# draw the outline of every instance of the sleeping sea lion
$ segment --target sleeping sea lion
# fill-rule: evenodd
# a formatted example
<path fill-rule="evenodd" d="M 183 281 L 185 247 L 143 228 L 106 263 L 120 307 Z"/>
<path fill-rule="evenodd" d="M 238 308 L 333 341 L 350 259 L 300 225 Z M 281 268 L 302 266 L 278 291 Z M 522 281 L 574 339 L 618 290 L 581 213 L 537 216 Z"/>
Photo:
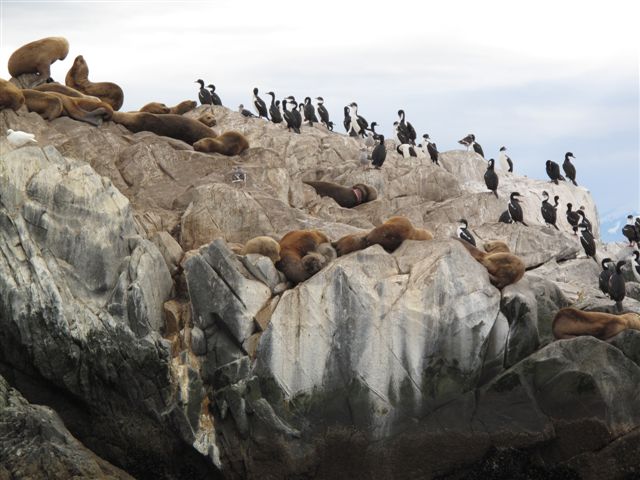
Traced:
<path fill-rule="evenodd" d="M 331 242 L 326 235 L 318 230 L 296 230 L 288 233 L 280 240 L 280 260 L 276 264 L 276 268 L 283 272 L 292 283 L 297 284 L 304 281 L 310 277 L 316 271 L 313 271 L 322 260 L 317 257 L 309 258 L 303 263 L 303 257 L 312 252 L 316 252 L 320 244 Z"/>
<path fill-rule="evenodd" d="M 640 330 L 640 315 L 632 312 L 617 315 L 601 312 L 588 312 L 569 307 L 560 309 L 557 313 L 552 323 L 552 330 L 556 339 L 566 339 L 573 338 L 577 336 L 590 335 L 605 341 L 626 329 L 631 329 Z"/>
<path fill-rule="evenodd" d="M 349 188 L 329 182 L 317 181 L 304 181 L 302 182 L 313 187 L 318 195 L 333 198 L 342 208 L 352 208 L 360 204 L 377 199 L 377 192 L 375 188 L 364 184 L 357 184 Z"/>
<path fill-rule="evenodd" d="M 216 136 L 215 132 L 210 128 L 198 121 L 181 115 L 169 114 L 160 115 L 144 112 L 114 112 L 112 119 L 115 123 L 121 124 L 131 131 L 135 133 L 143 131 L 148 131 L 156 134 L 181 140 L 191 145 L 201 139 Z"/>
<path fill-rule="evenodd" d="M 193 149 L 200 152 L 213 153 L 219 153 L 228 156 L 232 156 L 240 154 L 249 148 L 249 144 L 245 136 L 236 131 L 228 131 L 216 137 L 215 134 L 208 138 L 201 139 L 193 144 Z"/>
<path fill-rule="evenodd" d="M 492 242 L 494 248 L 501 250 L 496 253 L 487 253 L 477 248 L 465 241 L 456 238 L 469 252 L 473 257 L 487 269 L 490 281 L 496 288 L 501 289 L 520 280 L 524 276 L 525 268 L 525 264 L 520 258 L 509 252 L 508 247 L 502 242 Z M 505 247 L 507 251 L 504 251 Z"/>

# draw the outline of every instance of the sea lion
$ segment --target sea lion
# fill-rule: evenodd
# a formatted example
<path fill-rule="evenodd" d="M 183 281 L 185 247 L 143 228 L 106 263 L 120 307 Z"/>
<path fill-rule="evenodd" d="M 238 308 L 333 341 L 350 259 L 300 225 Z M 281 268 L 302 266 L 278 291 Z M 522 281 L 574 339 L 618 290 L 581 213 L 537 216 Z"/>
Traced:
<path fill-rule="evenodd" d="M 210 127 L 214 126 L 218 123 L 217 122 L 214 115 L 210 112 L 204 112 L 196 119 L 199 121 L 205 125 L 206 125 Z"/>
<path fill-rule="evenodd" d="M 201 139 L 208 137 L 215 137 L 215 132 L 210 128 L 195 120 L 182 115 L 168 114 L 160 115 L 144 112 L 114 112 L 112 119 L 115 123 L 119 123 L 131 131 L 135 133 L 143 131 L 148 131 L 156 134 L 181 140 L 191 145 Z"/>
<path fill-rule="evenodd" d="M 25 102 L 24 96 L 21 90 L 10 82 L 0 78 L 0 110 L 7 108 L 17 111 Z"/>
<path fill-rule="evenodd" d="M 117 84 L 109 82 L 99 82 L 93 83 L 88 79 L 89 71 L 88 66 L 82 55 L 76 57 L 71 68 L 68 72 L 65 79 L 65 84 L 85 94 L 97 97 L 110 105 L 116 111 L 120 109 L 123 103 L 124 95 L 123 91 Z"/>
<path fill-rule="evenodd" d="M 311 268 L 313 270 L 319 261 L 318 257 L 307 259 L 306 264 L 302 262 L 303 257 L 312 252 L 316 252 L 320 244 L 330 242 L 327 236 L 319 230 L 296 230 L 287 233 L 280 241 L 280 260 L 276 264 L 276 268 L 283 272 L 292 283 L 297 284 L 306 280 L 311 276 L 307 268 Z"/>
<path fill-rule="evenodd" d="M 31 112 L 35 112 L 37 113 L 46 120 L 52 120 L 59 117 L 64 113 L 64 109 L 62 101 L 58 97 L 49 94 L 45 92 L 41 92 L 33 89 L 24 89 L 22 92 L 24 96 L 27 108 Z"/>
<path fill-rule="evenodd" d="M 185 100 L 174 106 L 169 108 L 169 113 L 174 114 L 181 115 L 194 109 L 197 107 L 197 103 L 192 100 Z"/>
<path fill-rule="evenodd" d="M 107 121 L 111 119 L 114 112 L 110 105 L 98 99 L 87 97 L 70 97 L 66 95 L 55 92 L 38 92 L 41 94 L 53 96 L 60 99 L 63 105 L 64 114 L 76 120 L 85 122 L 97 126 L 101 125 L 103 121 Z"/>
<path fill-rule="evenodd" d="M 43 92 L 53 92 L 62 94 L 71 97 L 84 98 L 88 98 L 96 100 L 101 100 L 97 97 L 86 95 L 79 91 L 73 88 L 61 84 L 56 82 L 46 83 L 33 87 L 31 89 Z"/>
<path fill-rule="evenodd" d="M 193 146 L 194 150 L 201 152 L 212 153 L 219 153 L 228 156 L 238 155 L 250 147 L 246 138 L 240 133 L 236 131 L 228 131 L 214 138 L 204 138 L 194 143 Z"/>
<path fill-rule="evenodd" d="M 590 335 L 605 341 L 626 329 L 631 329 L 640 330 L 640 315 L 630 312 L 618 315 L 601 312 L 588 312 L 569 307 L 558 311 L 552 323 L 552 330 L 556 339 L 566 339 L 573 338 L 577 336 Z"/>
<path fill-rule="evenodd" d="M 430 240 L 434 237 L 431 233 L 423 229 L 415 229 L 411 223 L 406 217 L 400 216 L 395 216 L 390 218 L 381 225 L 375 228 L 368 233 L 365 238 L 366 247 L 376 244 L 380 244 L 387 252 L 393 252 L 401 245 L 404 240 Z"/>
<path fill-rule="evenodd" d="M 507 244 L 501 241 L 492 241 L 484 243 L 484 248 L 487 253 L 511 253 L 509 248 Z"/>
<path fill-rule="evenodd" d="M 318 195 L 333 198 L 342 208 L 352 208 L 360 204 L 377 199 L 377 192 L 375 188 L 364 184 L 357 184 L 349 188 L 329 182 L 317 181 L 304 181 L 302 182 L 313 187 Z"/>
<path fill-rule="evenodd" d="M 337 253 L 334 247 L 329 243 L 322 243 L 317 247 L 317 252 L 323 255 L 326 259 L 328 264 L 329 263 L 337 258 Z"/>
<path fill-rule="evenodd" d="M 139 109 L 140 112 L 146 112 L 156 114 L 166 114 L 170 113 L 170 109 L 164 103 L 154 102 L 150 102 Z"/>
<path fill-rule="evenodd" d="M 340 239 L 332 244 L 338 256 L 342 256 L 352 252 L 361 250 L 367 247 L 366 241 L 366 237 L 367 233 L 358 233 L 356 234 L 349 234 L 340 238 Z"/>
<path fill-rule="evenodd" d="M 303 267 L 307 274 L 309 278 L 326 266 L 328 262 L 325 256 L 318 252 L 311 252 L 304 256 L 301 260 Z"/>
<path fill-rule="evenodd" d="M 246 242 L 240 253 L 242 255 L 253 253 L 263 255 L 268 257 L 275 263 L 280 260 L 280 244 L 272 238 L 267 236 L 259 236 L 253 238 Z"/>
<path fill-rule="evenodd" d="M 508 252 L 500 251 L 496 253 L 486 253 L 465 241 L 456 238 L 469 252 L 473 257 L 487 269 L 491 283 L 499 289 L 501 289 L 520 280 L 524 276 L 525 268 L 525 264 L 521 259 L 513 254 Z M 495 248 L 501 249 L 507 246 L 503 242 L 496 242 Z M 502 246 L 497 244 L 502 243 Z"/>
<path fill-rule="evenodd" d="M 17 77 L 23 74 L 37 73 L 43 82 L 50 79 L 50 66 L 57 60 L 64 60 L 68 54 L 69 48 L 68 41 L 62 37 L 47 37 L 42 39 L 29 43 L 21 47 L 12 54 L 8 61 L 8 70 L 12 77 Z"/>

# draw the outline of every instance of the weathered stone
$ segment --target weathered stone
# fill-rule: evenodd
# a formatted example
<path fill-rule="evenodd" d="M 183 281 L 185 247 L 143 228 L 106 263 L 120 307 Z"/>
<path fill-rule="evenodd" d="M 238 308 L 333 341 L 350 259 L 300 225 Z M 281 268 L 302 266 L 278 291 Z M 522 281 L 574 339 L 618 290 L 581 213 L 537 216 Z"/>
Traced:
<path fill-rule="evenodd" d="M 163 334 L 167 336 L 177 333 L 183 328 L 184 324 L 182 317 L 183 315 L 184 306 L 176 300 L 168 300 L 163 304 L 165 322 Z"/>
<path fill-rule="evenodd" d="M 282 273 L 277 270 L 271 259 L 265 256 L 256 254 L 248 254 L 248 255 L 240 257 L 243 264 L 248 271 L 257 279 L 269 287 L 272 291 L 285 279 Z"/>
<path fill-rule="evenodd" d="M 255 319 L 256 326 L 259 331 L 263 331 L 266 330 L 269 323 L 272 315 L 278 303 L 280 297 L 273 297 L 269 303 L 256 314 Z"/>
<path fill-rule="evenodd" d="M 157 246 L 164 259 L 172 276 L 177 273 L 181 258 L 184 254 L 183 250 L 174 238 L 166 231 L 162 231 L 154 234 L 151 238 L 152 242 Z"/>
<path fill-rule="evenodd" d="M 195 326 L 191 330 L 191 349 L 195 355 L 205 355 L 207 351 L 207 345 L 204 333 L 201 329 Z"/>

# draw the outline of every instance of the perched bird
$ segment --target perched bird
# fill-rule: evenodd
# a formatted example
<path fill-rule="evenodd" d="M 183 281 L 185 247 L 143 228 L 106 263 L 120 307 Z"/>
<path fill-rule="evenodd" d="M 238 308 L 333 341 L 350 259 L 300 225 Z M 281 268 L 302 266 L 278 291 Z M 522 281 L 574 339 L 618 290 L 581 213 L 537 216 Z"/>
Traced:
<path fill-rule="evenodd" d="M 294 107 L 290 111 L 292 118 L 293 116 L 294 123 L 297 129 L 298 129 L 297 133 L 300 133 L 300 129 L 302 125 L 302 116 L 298 108 L 298 104 L 293 96 L 289 96 L 286 100 Z"/>
<path fill-rule="evenodd" d="M 293 111 L 287 110 L 287 99 L 283 99 L 282 101 L 283 113 L 283 117 L 290 132 L 292 129 L 296 133 L 300 134 L 300 125 L 298 124 Z"/>
<path fill-rule="evenodd" d="M 350 117 L 350 125 L 351 129 L 349 133 L 351 137 L 352 136 L 363 136 L 364 138 L 366 128 L 368 127 L 368 122 L 360 115 L 358 115 L 358 107 L 357 103 L 353 102 L 349 105 L 350 109 L 349 113 Z"/>
<path fill-rule="evenodd" d="M 470 134 L 457 142 L 467 147 L 467 152 L 471 147 L 475 138 L 474 134 Z"/>
<path fill-rule="evenodd" d="M 546 171 L 550 179 L 558 186 L 558 180 L 566 180 L 560 173 L 560 169 L 557 163 L 547 159 L 546 164 Z"/>
<path fill-rule="evenodd" d="M 607 258 L 603 259 L 601 263 L 603 269 L 599 276 L 599 287 L 602 292 L 608 295 L 608 290 L 609 280 L 614 271 L 610 267 L 615 265 L 611 258 Z"/>
<path fill-rule="evenodd" d="M 409 143 L 409 139 L 407 135 L 400 128 L 400 124 L 397 120 L 393 123 L 394 133 L 395 139 L 397 140 L 398 144 L 407 144 Z"/>
<path fill-rule="evenodd" d="M 523 211 L 521 206 L 517 197 L 522 196 L 517 192 L 513 192 L 510 196 L 510 201 L 508 205 L 508 211 L 513 221 L 522 223 L 524 226 L 528 226 L 523 219 Z"/>
<path fill-rule="evenodd" d="M 476 247 L 476 242 L 474 237 L 468 229 L 468 223 L 466 219 L 459 219 L 460 224 L 457 229 L 457 234 L 458 238 L 467 242 Z"/>
<path fill-rule="evenodd" d="M 403 158 L 417 157 L 417 154 L 415 148 L 410 144 L 402 144 L 397 146 L 396 151 L 403 156 Z"/>
<path fill-rule="evenodd" d="M 35 135 L 33 134 L 22 131 L 15 131 L 11 129 L 7 129 L 7 139 L 10 144 L 15 147 L 20 147 L 29 143 L 38 143 L 35 139 Z"/>
<path fill-rule="evenodd" d="M 626 294 L 625 281 L 622 269 L 626 262 L 624 259 L 616 263 L 615 270 L 610 277 L 608 287 L 608 291 L 610 298 L 616 302 L 616 308 L 618 312 L 622 312 L 622 302 Z"/>
<path fill-rule="evenodd" d="M 350 109 L 347 105 L 344 108 L 344 116 L 343 125 L 347 133 L 350 134 L 351 130 L 351 122 Z"/>
<path fill-rule="evenodd" d="M 486 185 L 489 190 L 493 192 L 497 199 L 499 197 L 497 192 L 499 180 L 497 173 L 495 171 L 494 166 L 495 162 L 494 159 L 489 159 L 487 169 L 484 175 L 484 180 Z"/>
<path fill-rule="evenodd" d="M 439 165 L 438 158 L 439 153 L 437 147 L 435 143 L 430 140 L 429 134 L 423 134 L 423 152 L 426 147 L 425 154 L 429 153 L 428 154 L 434 164 Z"/>
<path fill-rule="evenodd" d="M 213 100 L 210 92 L 206 89 L 204 85 L 204 81 L 202 79 L 198 79 L 195 83 L 199 83 L 200 85 L 198 96 L 201 105 L 213 105 Z"/>
<path fill-rule="evenodd" d="M 633 215 L 627 215 L 627 223 L 622 229 L 623 235 L 627 238 L 629 242 L 629 246 L 633 246 L 635 243 L 637 247 L 640 240 L 640 231 L 636 227 L 634 220 Z"/>
<path fill-rule="evenodd" d="M 568 178 L 573 182 L 573 184 L 577 186 L 577 183 L 575 179 L 576 175 L 576 171 L 575 166 L 571 163 L 570 158 L 575 158 L 571 152 L 566 152 L 563 164 L 563 169 L 566 176 Z"/>
<path fill-rule="evenodd" d="M 502 146 L 500 149 L 499 158 L 499 164 L 502 171 L 513 173 L 513 165 L 512 161 L 508 155 L 506 153 L 506 147 Z"/>
<path fill-rule="evenodd" d="M 568 222 L 573 228 L 574 226 L 574 234 L 576 231 L 576 226 L 577 228 L 580 222 L 581 218 L 581 217 L 576 211 L 572 211 L 572 205 L 571 203 L 567 203 L 567 207 L 566 216 Z"/>
<path fill-rule="evenodd" d="M 316 98 L 317 102 L 317 110 L 320 117 L 320 121 L 329 129 L 329 124 L 331 123 L 329 119 L 329 115 L 328 111 L 324 105 L 324 101 L 322 97 L 318 97 Z"/>
<path fill-rule="evenodd" d="M 303 110 L 305 121 L 308 121 L 310 126 L 313 126 L 313 123 L 319 123 L 315 110 L 310 97 L 306 97 L 304 101 L 304 106 Z"/>
<path fill-rule="evenodd" d="M 580 223 L 578 226 L 580 233 L 580 241 L 587 256 L 593 258 L 597 263 L 597 260 L 595 256 L 596 252 L 596 248 L 595 241 L 593 235 L 589 229 L 584 223 Z"/>
<path fill-rule="evenodd" d="M 275 93 L 271 91 L 266 93 L 272 97 L 269 109 L 269 114 L 270 112 L 272 122 L 277 124 L 282 123 L 283 119 L 278 105 L 275 100 Z"/>
<path fill-rule="evenodd" d="M 240 104 L 238 108 L 239 114 L 240 112 L 243 116 L 251 118 L 256 118 L 256 116 L 250 111 L 246 109 L 245 109 L 243 104 Z"/>
<path fill-rule="evenodd" d="M 578 210 L 576 211 L 581 217 L 580 223 L 583 223 L 587 227 L 590 232 L 592 232 L 592 225 L 590 221 L 586 218 L 585 213 L 585 208 L 584 206 L 580 206 Z"/>
<path fill-rule="evenodd" d="M 377 135 L 378 144 L 374 148 L 371 155 L 372 160 L 372 164 L 375 169 L 380 169 L 386 158 L 385 137 L 381 134 Z"/>
<path fill-rule="evenodd" d="M 480 144 L 475 141 L 475 136 L 473 142 L 472 146 L 473 150 L 482 157 L 484 158 L 484 155 L 483 150 Z"/>
<path fill-rule="evenodd" d="M 258 88 L 253 88 L 253 103 L 256 110 L 259 118 L 263 117 L 269 120 L 268 112 L 267 110 L 266 103 L 259 97 L 258 92 Z"/>
<path fill-rule="evenodd" d="M 402 109 L 398 111 L 399 120 L 398 131 L 401 132 L 406 141 L 401 143 L 410 143 L 411 145 L 415 145 L 415 141 L 417 136 L 414 128 L 410 122 L 406 122 L 405 117 L 405 113 Z"/>
<path fill-rule="evenodd" d="M 544 220 L 547 225 L 551 225 L 559 230 L 556 224 L 557 218 L 557 209 L 559 198 L 559 196 L 554 196 L 555 206 L 549 203 L 549 196 L 547 192 L 543 190 L 543 198 L 541 208 L 541 212 Z"/>
<path fill-rule="evenodd" d="M 216 88 L 213 84 L 206 85 L 208 89 L 209 88 L 213 104 L 213 105 L 222 106 L 222 103 L 220 97 L 215 92 Z"/>
<path fill-rule="evenodd" d="M 632 255 L 633 255 L 631 264 L 632 268 L 632 272 L 636 281 L 640 283 L 640 252 L 637 250 L 635 250 Z"/>
<path fill-rule="evenodd" d="M 510 215 L 509 210 L 505 210 L 500 216 L 499 218 L 499 222 L 502 223 L 510 224 L 513 223 L 513 220 Z"/>

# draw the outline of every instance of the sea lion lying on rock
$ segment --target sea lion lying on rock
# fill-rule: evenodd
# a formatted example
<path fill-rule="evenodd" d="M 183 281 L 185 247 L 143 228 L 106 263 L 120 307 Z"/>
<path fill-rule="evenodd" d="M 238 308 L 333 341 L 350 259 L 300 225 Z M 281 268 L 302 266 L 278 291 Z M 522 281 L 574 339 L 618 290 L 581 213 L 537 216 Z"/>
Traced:
<path fill-rule="evenodd" d="M 147 104 L 140 108 L 139 112 L 144 112 L 158 114 L 174 114 L 181 115 L 193 109 L 197 106 L 196 102 L 191 100 L 186 100 L 181 102 L 173 107 L 168 107 L 166 104 L 158 102 L 151 102 Z M 129 113 L 135 113 L 134 111 Z"/>
<path fill-rule="evenodd" d="M 217 122 L 214 115 L 210 112 L 203 112 L 199 117 L 198 115 L 197 120 L 206 125 L 210 127 L 214 126 L 218 123 Z"/>
<path fill-rule="evenodd" d="M 46 120 L 53 120 L 63 115 L 64 109 L 62 102 L 58 97 L 49 94 L 45 92 L 41 92 L 33 89 L 24 89 L 22 92 L 26 101 L 27 109 L 31 112 L 37 113 Z"/>
<path fill-rule="evenodd" d="M 46 92 L 30 89 L 23 89 L 23 93 L 25 97 L 26 105 L 29 110 L 38 113 L 46 119 L 51 120 L 62 115 L 97 126 L 101 125 L 103 121 L 111 119 L 113 111 L 109 105 L 99 100 L 88 97 L 71 97 L 55 92 Z M 61 105 L 61 111 L 59 105 Z"/>
<path fill-rule="evenodd" d="M 333 198 L 342 208 L 352 208 L 360 204 L 377 199 L 377 192 L 375 188 L 364 184 L 357 184 L 349 188 L 329 182 L 317 181 L 304 181 L 302 182 L 313 187 L 318 195 Z"/>
<path fill-rule="evenodd" d="M 390 218 L 381 225 L 370 231 L 365 237 L 365 242 L 367 247 L 375 244 L 381 245 L 387 252 L 393 252 L 401 245 L 404 240 L 429 240 L 433 239 L 433 235 L 428 231 L 424 229 L 414 228 L 410 220 L 402 216 L 395 216 Z"/>
<path fill-rule="evenodd" d="M 166 114 L 170 113 L 170 109 L 164 103 L 154 102 L 150 102 L 145 105 L 139 109 L 140 112 L 144 112 L 156 114 Z"/>
<path fill-rule="evenodd" d="M 525 264 L 520 258 L 510 252 L 507 245 L 502 242 L 490 242 L 489 246 L 494 253 L 487 253 L 477 248 L 465 241 L 456 238 L 469 252 L 475 260 L 482 264 L 488 270 L 490 282 L 497 288 L 501 289 L 520 280 L 524 276 L 525 270 Z"/>
<path fill-rule="evenodd" d="M 92 82 L 88 79 L 89 71 L 88 66 L 82 55 L 76 57 L 71 68 L 68 72 L 65 79 L 65 84 L 85 94 L 97 97 L 107 103 L 115 110 L 119 110 L 123 104 L 124 94 L 122 90 L 117 84 L 110 82 Z"/>
<path fill-rule="evenodd" d="M 47 37 L 42 39 L 31 42 L 21 47 L 12 54 L 8 61 L 8 70 L 12 77 L 17 77 L 23 74 L 38 73 L 42 82 L 46 81 L 50 79 L 50 68 L 51 64 L 58 60 L 64 60 L 68 54 L 69 48 L 68 41 L 62 37 Z"/>
<path fill-rule="evenodd" d="M 95 100 L 101 100 L 97 97 L 86 95 L 79 91 L 73 88 L 61 84 L 56 82 L 50 83 L 45 83 L 32 88 L 34 90 L 45 92 L 52 92 L 59 93 L 65 95 L 69 97 L 86 98 L 94 99 Z"/>
<path fill-rule="evenodd" d="M 159 115 L 145 112 L 114 112 L 112 119 L 115 123 L 119 123 L 131 131 L 135 133 L 143 131 L 148 131 L 156 134 L 181 140 L 191 145 L 204 138 L 216 136 L 215 132 L 210 128 L 195 120 L 182 115 L 168 114 Z"/>
<path fill-rule="evenodd" d="M 25 102 L 24 96 L 21 90 L 10 82 L 0 78 L 0 110 L 7 108 L 17 111 Z"/>
<path fill-rule="evenodd" d="M 317 272 L 318 265 L 322 264 L 322 259 L 316 256 L 308 257 L 303 263 L 303 258 L 309 254 L 318 251 L 318 248 L 321 244 L 330 242 L 327 236 L 319 230 L 296 230 L 288 233 L 280 240 L 280 260 L 276 264 L 276 268 L 284 273 L 288 280 L 295 284 L 305 281 L 315 273 Z"/>
<path fill-rule="evenodd" d="M 556 339 L 566 339 L 573 338 L 577 336 L 590 335 L 605 341 L 626 329 L 631 329 L 640 330 L 640 315 L 632 312 L 617 315 L 601 312 L 589 312 L 568 307 L 558 311 L 552 323 L 552 330 Z"/>
<path fill-rule="evenodd" d="M 207 153 L 219 153 L 228 156 L 234 156 L 240 154 L 249 148 L 249 144 L 245 136 L 236 131 L 228 131 L 215 138 L 215 134 L 208 138 L 204 138 L 194 143 L 193 146 L 194 150 Z"/>

